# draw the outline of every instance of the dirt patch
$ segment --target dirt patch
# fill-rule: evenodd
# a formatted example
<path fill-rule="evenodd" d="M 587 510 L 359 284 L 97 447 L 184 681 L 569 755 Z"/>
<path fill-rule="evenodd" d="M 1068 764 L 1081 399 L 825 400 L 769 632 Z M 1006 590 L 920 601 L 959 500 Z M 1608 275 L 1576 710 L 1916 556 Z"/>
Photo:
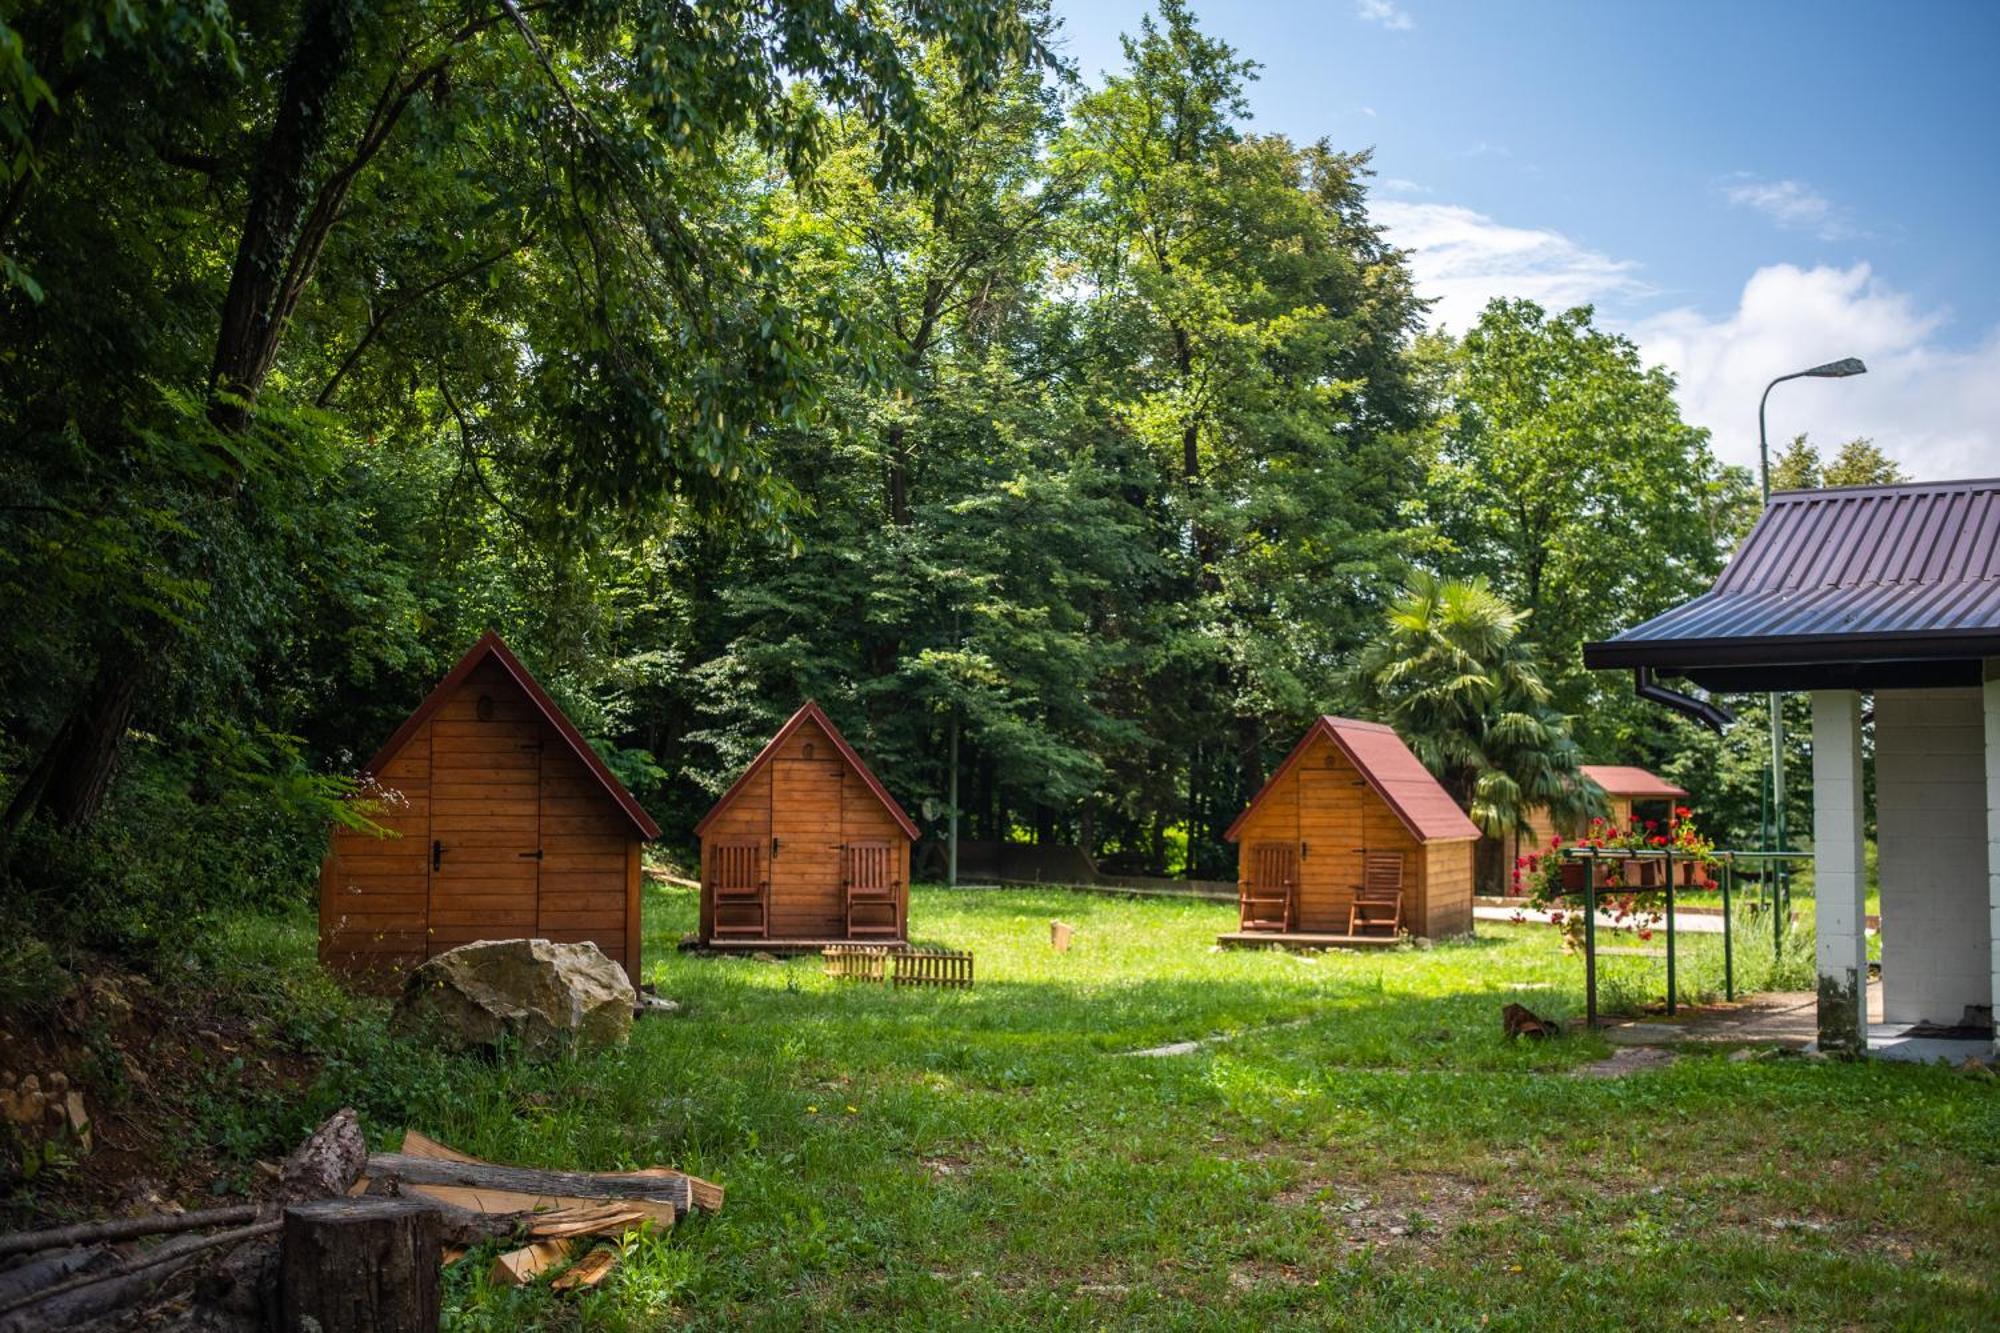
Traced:
<path fill-rule="evenodd" d="M 1483 1191 L 1474 1183 L 1453 1175 L 1395 1176 L 1362 1184 L 1340 1184 L 1312 1178 L 1277 1194 L 1272 1201 L 1283 1208 L 1307 1208 L 1316 1212 L 1331 1234 L 1350 1251 L 1373 1247 L 1429 1249 L 1479 1212 Z"/>
<path fill-rule="evenodd" d="M 1578 1067 L 1570 1072 L 1573 1078 L 1618 1078 L 1642 1071 L 1661 1068 L 1674 1062 L 1675 1056 L 1672 1051 L 1652 1046 L 1627 1046 L 1619 1049 L 1606 1059 Z"/>
<path fill-rule="evenodd" d="M 289 1047 L 270 1019 L 232 1010 L 197 987 L 163 985 L 101 963 L 79 976 L 60 999 L 32 1014 L 0 1014 L 0 1081 L 17 1085 L 33 1075 L 46 1087 L 56 1072 L 80 1092 L 88 1112 L 89 1150 L 73 1139 L 51 1141 L 11 1126 L 0 1132 L 0 1229 L 172 1200 L 200 1207 L 253 1185 L 254 1173 L 224 1162 L 201 1128 L 203 1099 L 220 1090 L 233 1099 L 295 1098 L 316 1079 L 321 1061 Z"/>
<path fill-rule="evenodd" d="M 919 1160 L 927 1172 L 935 1179 L 948 1179 L 965 1177 L 971 1173 L 971 1164 L 966 1158 L 950 1155 L 925 1156 Z"/>

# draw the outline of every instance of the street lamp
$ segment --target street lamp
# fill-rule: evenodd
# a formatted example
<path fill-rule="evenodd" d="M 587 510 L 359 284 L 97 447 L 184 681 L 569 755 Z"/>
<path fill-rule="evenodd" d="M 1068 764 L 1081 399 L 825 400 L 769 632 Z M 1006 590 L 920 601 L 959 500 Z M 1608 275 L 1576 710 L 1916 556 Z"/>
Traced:
<path fill-rule="evenodd" d="M 1759 416 L 1760 456 L 1763 500 L 1768 504 L 1771 492 L 1769 460 L 1765 421 L 1765 408 L 1770 391 L 1779 383 L 1799 378 L 1843 378 L 1866 373 L 1866 366 L 1859 358 L 1849 357 L 1800 371 L 1778 376 L 1768 383 L 1760 399 Z"/>
<path fill-rule="evenodd" d="M 1778 376 L 1767 384 L 1759 401 L 1759 436 L 1762 496 L 1767 508 L 1771 493 L 1769 456 L 1765 419 L 1765 408 L 1771 389 L 1784 381 L 1801 378 L 1844 378 L 1866 373 L 1866 366 L 1859 358 L 1847 357 L 1800 371 Z M 1782 696 L 1774 690 L 1768 697 L 1770 718 L 1773 818 L 1772 829 L 1777 852 L 1786 850 L 1784 802 L 1785 778 L 1784 774 Z M 1774 895 L 1773 906 L 1775 911 L 1777 904 Z"/>

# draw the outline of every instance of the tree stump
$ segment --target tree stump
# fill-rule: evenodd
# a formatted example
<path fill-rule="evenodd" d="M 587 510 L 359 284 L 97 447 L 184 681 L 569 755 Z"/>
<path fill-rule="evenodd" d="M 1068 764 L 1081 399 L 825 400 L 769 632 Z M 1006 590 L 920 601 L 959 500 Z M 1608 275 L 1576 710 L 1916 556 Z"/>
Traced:
<path fill-rule="evenodd" d="M 433 1333 L 439 1326 L 441 1304 L 439 1220 L 435 1210 L 401 1200 L 362 1198 L 311 1202 L 290 1207 L 284 1216 L 281 1251 L 281 1311 L 284 1330 L 314 1330 L 318 1333 Z"/>

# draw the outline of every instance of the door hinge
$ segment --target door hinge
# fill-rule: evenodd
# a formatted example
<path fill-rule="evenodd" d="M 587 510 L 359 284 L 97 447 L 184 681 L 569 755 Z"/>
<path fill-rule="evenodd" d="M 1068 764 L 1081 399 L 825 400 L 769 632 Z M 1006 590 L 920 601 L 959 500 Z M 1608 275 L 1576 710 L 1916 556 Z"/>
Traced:
<path fill-rule="evenodd" d="M 531 859 L 539 861 L 543 859 L 544 855 L 543 849 L 537 849 L 532 851 L 519 853 L 519 859 Z"/>

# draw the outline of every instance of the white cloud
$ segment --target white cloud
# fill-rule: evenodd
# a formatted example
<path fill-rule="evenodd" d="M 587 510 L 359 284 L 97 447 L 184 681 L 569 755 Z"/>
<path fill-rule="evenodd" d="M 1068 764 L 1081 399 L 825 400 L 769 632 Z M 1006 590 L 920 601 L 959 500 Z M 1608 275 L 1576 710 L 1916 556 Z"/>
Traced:
<path fill-rule="evenodd" d="M 1376 22 L 1391 30 L 1410 30 L 1416 25 L 1412 17 L 1391 0 L 1358 0 L 1357 16 L 1366 21 Z"/>
<path fill-rule="evenodd" d="M 1782 228 L 1811 231 L 1824 240 L 1851 239 L 1859 234 L 1830 200 L 1804 183 L 1793 179 L 1763 180 L 1741 172 L 1727 180 L 1722 187 L 1726 199 L 1734 206 L 1747 208 L 1762 214 Z"/>
<path fill-rule="evenodd" d="M 1774 376 L 1851 355 L 1867 362 L 1867 376 L 1833 381 L 1802 380 L 1779 386 L 1770 397 L 1769 428 L 1773 448 L 1803 430 L 1826 452 L 1854 435 L 1870 436 L 1917 480 L 2000 474 L 2000 329 L 1990 330 L 1971 347 L 1949 347 L 1942 339 L 1948 312 L 1922 309 L 1909 296 L 1890 287 L 1864 263 L 1845 268 L 1778 265 L 1761 268 L 1746 282 L 1734 312 L 1714 320 L 1685 307 L 1640 320 L 1628 328 L 1649 362 L 1665 364 L 1680 380 L 1679 398 L 1689 421 L 1710 428 L 1718 454 L 1730 461 L 1754 465 L 1757 457 L 1756 404 L 1765 384 Z"/>
<path fill-rule="evenodd" d="M 1374 188 L 1377 193 L 1402 194 L 1427 194 L 1431 192 L 1430 188 L 1410 179 L 1398 177 L 1386 177 L 1377 181 Z"/>
<path fill-rule="evenodd" d="M 1636 266 L 1590 249 L 1553 230 L 1506 226 L 1472 209 L 1446 204 L 1381 199 L 1371 208 L 1374 220 L 1386 227 L 1390 241 L 1412 251 L 1411 262 L 1420 293 L 1433 299 L 1432 324 L 1462 331 L 1477 319 L 1479 312 L 1495 296 L 1526 297 L 1552 308 L 1636 299 L 1652 290 L 1636 277 Z"/>
<path fill-rule="evenodd" d="M 1688 421 L 1709 428 L 1720 457 L 1753 467 L 1757 459 L 1757 400 L 1765 384 L 1774 376 L 1851 355 L 1865 360 L 1869 374 L 1841 380 L 1801 380 L 1781 386 L 1772 394 L 1768 426 L 1774 446 L 1805 430 L 1827 452 L 1856 435 L 1869 436 L 1917 480 L 2000 475 L 2000 325 L 1983 331 L 1969 343 L 1952 338 L 1948 310 L 1928 309 L 1860 262 L 1848 267 L 1773 265 L 1757 269 L 1746 281 L 1732 311 L 1715 317 L 1689 306 L 1649 310 L 1661 297 L 1633 264 L 1598 252 L 1553 229 L 1511 227 L 1467 207 L 1379 196 L 1370 209 L 1393 243 L 1409 249 L 1418 291 L 1434 300 L 1431 324 L 1463 331 L 1493 296 L 1527 297 L 1553 310 L 1587 303 L 1598 307 L 1598 325 L 1632 336 L 1647 363 L 1665 365 L 1678 379 L 1677 396 Z"/>

